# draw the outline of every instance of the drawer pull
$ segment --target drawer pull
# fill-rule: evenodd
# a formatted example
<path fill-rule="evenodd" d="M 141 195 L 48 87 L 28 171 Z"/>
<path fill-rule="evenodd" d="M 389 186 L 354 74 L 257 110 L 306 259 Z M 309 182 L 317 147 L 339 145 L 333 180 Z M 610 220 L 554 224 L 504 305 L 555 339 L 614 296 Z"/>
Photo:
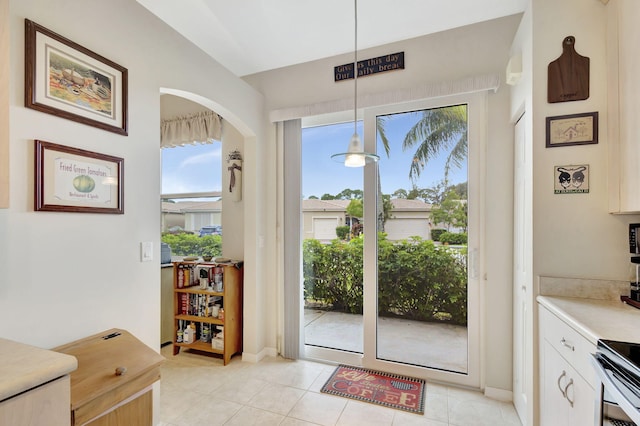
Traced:
<path fill-rule="evenodd" d="M 568 392 L 568 388 L 573 385 L 573 379 L 570 379 L 565 388 L 563 393 L 565 397 L 570 404 L 571 407 L 573 407 L 574 403 L 569 397 Z"/>
<path fill-rule="evenodd" d="M 117 376 L 121 376 L 125 374 L 127 370 L 127 368 L 122 366 L 121 367 L 117 367 L 115 371 L 115 375 Z"/>
<path fill-rule="evenodd" d="M 560 383 L 562 379 L 562 378 L 566 376 L 566 372 L 563 370 L 561 375 L 558 377 L 557 381 L 557 385 L 559 389 L 563 396 L 564 397 L 566 398 L 566 392 L 565 394 L 566 386 L 563 390 L 563 388 Z"/>
<path fill-rule="evenodd" d="M 568 348 L 572 351 L 575 351 L 575 347 L 567 342 L 565 338 L 563 337 L 560 342 L 562 345 Z"/>

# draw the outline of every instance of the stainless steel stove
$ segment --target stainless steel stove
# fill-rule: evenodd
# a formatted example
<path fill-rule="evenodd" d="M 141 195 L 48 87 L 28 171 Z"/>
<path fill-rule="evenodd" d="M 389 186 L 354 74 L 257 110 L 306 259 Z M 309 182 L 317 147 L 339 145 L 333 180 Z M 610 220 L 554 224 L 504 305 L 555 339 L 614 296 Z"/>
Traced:
<path fill-rule="evenodd" d="M 603 340 L 598 340 L 596 353 L 592 355 L 592 363 L 596 371 L 601 384 L 600 389 L 596 389 L 599 396 L 599 408 L 596 414 L 596 425 L 628 426 L 640 426 L 640 344 Z"/>

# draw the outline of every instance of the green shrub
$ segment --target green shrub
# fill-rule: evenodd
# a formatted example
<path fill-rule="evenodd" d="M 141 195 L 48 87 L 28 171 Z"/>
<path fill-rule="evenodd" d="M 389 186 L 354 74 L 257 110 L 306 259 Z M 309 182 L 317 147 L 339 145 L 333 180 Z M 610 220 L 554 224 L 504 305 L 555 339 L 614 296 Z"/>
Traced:
<path fill-rule="evenodd" d="M 467 276 L 466 253 L 436 245 L 431 241 L 415 237 L 409 240 L 394 243 L 387 240 L 384 233 L 378 235 L 378 312 L 380 316 L 397 317 L 425 321 L 440 321 L 444 319 L 456 324 L 467 324 Z M 327 309 L 351 313 L 362 313 L 362 302 L 363 280 L 362 276 L 363 240 L 362 235 L 347 242 L 336 240 L 326 246 L 315 240 L 304 240 L 303 247 L 304 296 L 307 303 L 319 304 Z"/>
<path fill-rule="evenodd" d="M 336 227 L 336 234 L 339 239 L 344 240 L 345 240 L 349 237 L 350 227 L 346 225 L 342 226 L 340 226 Z"/>
<path fill-rule="evenodd" d="M 440 241 L 440 238 L 441 234 L 445 233 L 447 231 L 444 229 L 432 229 L 431 232 L 431 239 L 434 241 Z"/>
<path fill-rule="evenodd" d="M 171 248 L 173 255 L 180 256 L 199 256 L 206 255 L 216 257 L 222 255 L 222 237 L 219 235 L 207 235 L 203 237 L 194 234 L 186 233 L 175 234 L 167 233 L 162 233 L 161 241 L 167 243 Z"/>
<path fill-rule="evenodd" d="M 467 244 L 467 233 L 455 233 L 445 232 L 440 235 L 439 241 L 443 243 L 453 244 L 458 245 L 462 245 Z"/>

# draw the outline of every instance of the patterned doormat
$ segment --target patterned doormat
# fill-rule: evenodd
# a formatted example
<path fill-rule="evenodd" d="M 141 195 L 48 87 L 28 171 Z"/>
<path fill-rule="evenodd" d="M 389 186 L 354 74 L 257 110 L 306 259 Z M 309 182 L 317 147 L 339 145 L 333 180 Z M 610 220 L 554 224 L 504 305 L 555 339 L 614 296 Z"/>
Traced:
<path fill-rule="evenodd" d="M 372 403 L 419 414 L 424 414 L 424 380 L 396 375 L 355 367 L 339 365 L 322 388 L 321 392 Z"/>

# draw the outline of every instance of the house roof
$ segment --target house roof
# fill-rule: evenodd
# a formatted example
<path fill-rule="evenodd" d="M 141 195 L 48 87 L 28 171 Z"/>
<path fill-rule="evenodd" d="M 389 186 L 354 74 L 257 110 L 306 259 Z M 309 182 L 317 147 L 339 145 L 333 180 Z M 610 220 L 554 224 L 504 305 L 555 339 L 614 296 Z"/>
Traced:
<path fill-rule="evenodd" d="M 163 201 L 161 207 L 163 213 L 180 213 L 193 212 L 216 211 L 220 211 L 222 208 L 221 201 L 193 201 L 169 202 Z"/>
<path fill-rule="evenodd" d="M 407 199 L 397 198 L 395 199 L 391 199 L 394 211 L 431 211 L 432 205 L 424 202 L 424 201 L 416 199 Z"/>
<path fill-rule="evenodd" d="M 309 199 L 303 199 L 302 202 L 302 211 L 345 211 L 351 200 L 331 200 Z"/>

